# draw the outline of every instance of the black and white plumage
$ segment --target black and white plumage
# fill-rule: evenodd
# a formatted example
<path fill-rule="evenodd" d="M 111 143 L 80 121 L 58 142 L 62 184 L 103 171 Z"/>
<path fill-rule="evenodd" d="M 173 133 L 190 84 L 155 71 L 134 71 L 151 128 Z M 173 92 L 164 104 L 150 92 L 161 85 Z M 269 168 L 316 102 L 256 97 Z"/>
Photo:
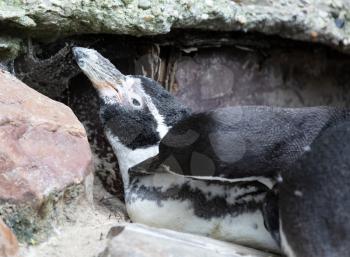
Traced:
<path fill-rule="evenodd" d="M 334 126 L 348 119 L 348 112 L 341 109 L 323 107 L 291 109 L 253 106 L 226 108 L 200 114 L 192 114 L 174 98 L 153 81 L 144 77 L 122 75 L 110 62 L 91 49 L 74 48 L 74 52 L 79 65 L 87 76 L 91 79 L 101 98 L 101 120 L 105 128 L 107 137 L 117 155 L 124 183 L 127 209 L 132 220 L 150 225 L 211 236 L 217 238 L 271 250 L 278 251 L 278 247 L 273 238 L 278 239 L 280 235 L 283 248 L 289 257 L 318 256 L 341 256 L 340 253 L 347 255 L 347 249 L 342 246 L 337 250 L 330 244 L 338 245 L 330 239 L 330 234 L 343 235 L 339 240 L 345 245 L 349 230 L 344 223 L 348 221 L 348 202 L 340 196 L 340 191 L 348 192 L 348 175 L 340 171 L 340 180 L 334 180 L 334 185 L 318 191 L 320 183 L 325 183 L 325 178 L 331 178 L 332 167 L 325 165 L 326 172 L 324 177 L 318 175 L 322 174 L 322 165 L 311 172 L 303 173 L 309 169 L 304 166 L 325 162 L 332 157 L 328 152 L 320 160 L 314 156 L 308 157 L 309 150 L 314 148 L 313 142 Z M 331 206 L 334 211 L 322 212 L 326 207 L 329 199 L 335 202 Z M 294 173 L 294 164 L 301 158 L 302 168 L 297 168 Z M 338 165 L 337 170 L 347 170 L 347 162 Z M 325 223 L 314 219 L 316 215 L 328 218 Z M 332 197 L 330 192 L 335 185 L 340 187 Z M 276 184 L 275 176 L 281 174 L 282 182 Z M 295 200 L 295 196 L 305 196 L 304 202 Z M 308 189 L 308 183 L 315 183 L 316 189 Z M 317 196 L 325 193 L 325 201 L 320 201 Z M 319 251 L 315 250 L 323 239 L 323 244 Z M 300 183 L 301 189 L 290 191 Z M 335 159 L 341 163 L 345 155 Z M 346 145 L 342 144 L 340 149 L 347 151 Z M 298 232 L 303 234 L 302 240 L 298 239 Z M 325 144 L 319 143 L 323 152 Z M 344 227 L 338 226 L 337 218 Z M 344 207 L 340 206 L 341 201 L 345 201 Z M 304 215 L 305 211 L 314 215 Z M 332 228 L 326 228 L 327 224 L 331 224 Z M 322 229 L 326 234 L 322 233 L 317 229 Z"/>
<path fill-rule="evenodd" d="M 265 196 L 269 189 L 266 185 L 257 181 L 219 181 L 203 180 L 181 176 L 165 170 L 148 172 L 147 170 L 137 171 L 129 171 L 130 168 L 143 161 L 158 154 L 158 146 L 160 141 L 173 126 L 190 115 L 190 111 L 153 80 L 140 76 L 124 76 L 107 60 L 94 50 L 75 47 L 73 51 L 78 64 L 85 74 L 89 77 L 99 94 L 101 101 L 100 117 L 105 129 L 105 133 L 117 157 L 124 182 L 126 205 L 129 216 L 133 221 L 181 231 L 194 233 L 274 251 L 278 251 L 279 247 L 265 227 L 262 211 L 262 206 Z"/>
<path fill-rule="evenodd" d="M 290 189 L 290 180 L 308 187 L 308 191 L 312 190 L 313 183 L 326 183 L 326 181 L 318 181 L 318 177 L 313 174 L 309 176 L 310 183 L 301 183 L 304 177 L 302 168 L 295 168 L 296 162 L 310 151 L 310 145 L 321 135 L 331 127 L 341 124 L 349 120 L 349 111 L 345 109 L 326 107 L 300 108 L 281 108 L 258 106 L 245 106 L 225 108 L 193 115 L 187 117 L 174 126 L 161 141 L 159 154 L 133 167 L 133 171 L 149 170 L 147 172 L 166 170 L 189 177 L 214 180 L 258 181 L 272 189 L 267 192 L 263 201 L 262 211 L 266 227 L 276 241 L 280 242 L 280 235 L 288 234 L 290 227 L 283 233 L 279 216 L 280 211 L 284 211 L 281 219 L 286 221 L 291 227 L 295 226 L 291 239 L 298 247 L 303 248 L 303 240 L 297 240 L 299 232 L 306 237 L 310 236 L 307 232 L 310 228 L 306 224 L 313 224 L 314 220 L 311 215 L 305 215 L 305 227 L 297 226 L 302 214 L 299 210 L 316 207 L 319 201 L 326 205 L 327 201 L 319 200 L 313 195 L 304 207 L 295 202 L 288 205 L 291 198 L 284 192 Z M 288 246 L 288 240 L 282 236 L 282 245 L 289 257 L 295 257 L 311 256 L 304 253 L 293 255 Z M 325 163 L 333 163 L 330 155 L 325 158 L 319 158 L 310 162 L 310 166 Z M 319 242 L 310 241 L 308 246 L 318 247 Z M 295 207 L 296 214 L 290 213 L 290 207 Z M 343 200 L 339 198 L 337 204 L 342 204 Z M 321 173 L 322 169 L 318 168 L 314 170 Z M 303 166 L 309 165 L 306 160 Z M 279 192 L 281 185 L 283 194 Z M 312 233 L 317 233 L 316 227 Z M 325 184 L 324 189 L 329 190 Z M 321 209 L 317 211 L 322 215 Z M 350 182 L 347 177 L 348 187 Z M 283 183 L 278 183 L 281 179 Z M 306 194 L 305 199 L 309 199 Z"/>

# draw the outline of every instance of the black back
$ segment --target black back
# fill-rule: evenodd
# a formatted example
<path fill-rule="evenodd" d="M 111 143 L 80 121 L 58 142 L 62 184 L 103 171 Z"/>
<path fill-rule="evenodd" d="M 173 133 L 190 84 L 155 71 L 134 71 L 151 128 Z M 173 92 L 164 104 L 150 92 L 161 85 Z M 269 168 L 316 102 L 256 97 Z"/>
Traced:
<path fill-rule="evenodd" d="M 298 257 L 341 257 L 350 256 L 350 122 L 347 121 L 329 128 L 322 132 L 312 145 L 309 152 L 305 153 L 302 157 L 290 170 L 283 173 L 283 181 L 280 187 L 279 206 L 280 204 L 280 216 L 282 223 L 284 233 L 288 243 L 294 253 Z"/>
<path fill-rule="evenodd" d="M 305 108 L 279 108 L 260 106 L 245 106 L 219 109 L 207 113 L 194 114 L 175 125 L 163 139 L 160 144 L 160 152 L 151 165 L 155 168 L 162 163 L 168 164 L 173 172 L 181 174 L 199 176 L 218 176 L 228 178 L 234 178 L 250 176 L 272 176 L 288 167 L 298 159 L 318 135 L 323 130 L 329 126 L 347 118 L 348 112 L 340 109 L 323 107 Z"/>

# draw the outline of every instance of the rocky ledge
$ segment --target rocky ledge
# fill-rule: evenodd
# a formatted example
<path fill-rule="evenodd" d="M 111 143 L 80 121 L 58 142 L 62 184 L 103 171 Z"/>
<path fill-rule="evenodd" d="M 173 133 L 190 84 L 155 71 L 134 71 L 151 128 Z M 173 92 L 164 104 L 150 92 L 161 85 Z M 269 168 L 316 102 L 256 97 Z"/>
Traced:
<path fill-rule="evenodd" d="M 278 35 L 286 38 L 323 43 L 344 51 L 350 52 L 350 2 L 346 0 L 298 0 L 294 1 L 284 0 L 250 0 L 246 1 L 234 0 L 176 0 L 172 1 L 156 0 L 103 0 L 99 1 L 87 0 L 60 1 L 56 0 L 47 0 L 19 1 L 9 0 L 0 2 L 0 28 L 4 32 L 0 38 L 0 54 L 9 58 L 16 56 L 22 42 L 17 37 L 13 37 L 13 31 L 21 32 L 24 38 L 31 38 L 48 41 L 52 41 L 65 36 L 92 33 L 125 34 L 139 36 L 165 34 L 174 28 L 181 29 L 200 29 L 216 31 L 236 31 L 255 32 Z"/>
<path fill-rule="evenodd" d="M 52 227 L 53 221 L 58 221 L 65 208 L 80 199 L 91 199 L 92 170 L 92 156 L 84 128 L 70 109 L 66 106 L 38 93 L 24 84 L 8 73 L 0 70 L 0 209 L 0 215 L 8 226 L 13 229 L 19 240 L 34 243 L 38 240 L 44 239 Z"/>

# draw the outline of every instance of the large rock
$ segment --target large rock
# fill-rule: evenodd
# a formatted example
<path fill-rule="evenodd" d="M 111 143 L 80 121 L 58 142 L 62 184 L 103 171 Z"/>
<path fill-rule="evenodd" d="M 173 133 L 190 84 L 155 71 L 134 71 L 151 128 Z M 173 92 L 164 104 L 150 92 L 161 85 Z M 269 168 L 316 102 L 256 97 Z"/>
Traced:
<path fill-rule="evenodd" d="M 92 157 L 84 128 L 69 108 L 38 93 L 24 84 L 8 73 L 0 70 L 0 214 L 6 222 L 14 231 L 19 239 L 31 241 L 39 239 L 50 229 L 53 220 L 57 220 L 61 212 L 68 203 L 72 203 L 84 196 L 91 200 L 92 164 Z"/>
<path fill-rule="evenodd" d="M 278 257 L 275 255 L 270 253 L 266 253 L 256 250 L 238 245 L 228 243 L 201 236 L 183 233 L 164 229 L 152 228 L 144 225 L 136 224 L 126 224 L 123 226 L 113 227 L 109 233 L 110 240 L 107 247 L 104 252 L 99 255 L 99 257 L 117 257 L 121 256 L 126 257 L 239 257 L 243 256 L 256 257 Z"/>
<path fill-rule="evenodd" d="M 0 29 L 13 36 L 13 28 L 32 37 L 48 40 L 53 40 L 68 35 L 91 33 L 128 34 L 137 36 L 161 34 L 169 32 L 172 28 L 189 29 L 203 29 L 217 31 L 251 31 L 278 35 L 289 38 L 301 40 L 320 42 L 348 51 L 350 47 L 350 4 L 348 0 L 297 0 L 293 1 L 285 0 L 258 1 L 254 0 L 243 1 L 239 0 L 175 0 L 171 1 L 155 0 L 102 0 L 98 1 L 82 0 L 67 1 L 49 0 L 44 1 L 40 0 L 22 1 L 9 0 L 0 2 Z"/>
<path fill-rule="evenodd" d="M 0 218 L 0 257 L 13 257 L 17 256 L 19 249 L 17 240 L 15 236 L 12 232 L 4 223 Z"/>

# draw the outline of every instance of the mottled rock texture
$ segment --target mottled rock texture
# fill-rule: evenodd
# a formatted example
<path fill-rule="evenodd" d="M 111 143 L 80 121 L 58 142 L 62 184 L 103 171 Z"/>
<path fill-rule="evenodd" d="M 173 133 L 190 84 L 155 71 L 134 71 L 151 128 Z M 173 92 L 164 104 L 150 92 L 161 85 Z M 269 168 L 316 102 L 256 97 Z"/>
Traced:
<path fill-rule="evenodd" d="M 0 218 L 0 257 L 13 257 L 18 256 L 18 244 L 17 240 L 15 236 L 12 232 Z"/>
<path fill-rule="evenodd" d="M 138 224 L 127 224 L 123 226 L 113 227 L 109 233 L 110 240 L 107 247 L 104 252 L 99 255 L 99 257 L 117 257 L 121 256 L 126 257 L 238 257 L 242 256 L 259 257 L 278 257 L 275 255 L 270 253 L 266 253 L 245 247 L 216 240 L 205 237 L 162 229 L 158 229 Z"/>
<path fill-rule="evenodd" d="M 298 107 L 327 105 L 350 108 L 350 59 L 345 55 L 324 48 L 293 45 L 285 48 L 275 47 L 261 50 L 252 47 L 244 49 L 239 49 L 235 47 L 223 47 L 216 49 L 200 49 L 193 55 L 182 55 L 175 64 L 175 82 L 171 90 L 182 102 L 196 111 L 202 111 L 225 106 L 248 105 L 261 105 L 291 107 Z"/>
<path fill-rule="evenodd" d="M 126 34 L 138 36 L 168 33 L 172 28 L 191 29 L 201 29 L 217 31 L 251 31 L 278 35 L 293 39 L 320 42 L 348 51 L 350 47 L 350 3 L 346 0 L 256 0 L 205 0 L 201 1 L 193 0 L 102 0 L 98 1 L 88 0 L 34 0 L 28 1 L 6 0 L 0 2 L 0 28 L 9 35 L 13 35 L 14 29 L 22 35 L 44 40 L 54 40 L 63 36 L 90 33 Z M 0 47 L 4 41 L 9 53 L 19 47 L 17 42 L 0 39 Z"/>
<path fill-rule="evenodd" d="M 91 189 L 87 188 L 91 183 L 92 171 L 92 156 L 84 128 L 69 108 L 63 104 L 56 102 L 28 87 L 7 72 L 0 71 L 0 203 L 0 214 L 6 222 L 14 231 L 20 240 L 38 240 L 41 235 L 50 230 L 52 220 L 56 220 L 65 205 L 84 196 L 91 198 Z"/>

